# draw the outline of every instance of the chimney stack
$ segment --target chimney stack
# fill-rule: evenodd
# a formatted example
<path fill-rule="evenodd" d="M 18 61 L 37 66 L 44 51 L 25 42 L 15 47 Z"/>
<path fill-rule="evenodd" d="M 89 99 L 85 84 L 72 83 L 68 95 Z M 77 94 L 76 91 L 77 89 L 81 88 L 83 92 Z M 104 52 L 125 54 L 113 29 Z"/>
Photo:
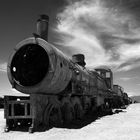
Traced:
<path fill-rule="evenodd" d="M 47 41 L 48 41 L 48 32 L 49 20 L 49 16 L 45 15 L 40 15 L 40 17 L 37 21 L 37 34 L 43 39 Z"/>

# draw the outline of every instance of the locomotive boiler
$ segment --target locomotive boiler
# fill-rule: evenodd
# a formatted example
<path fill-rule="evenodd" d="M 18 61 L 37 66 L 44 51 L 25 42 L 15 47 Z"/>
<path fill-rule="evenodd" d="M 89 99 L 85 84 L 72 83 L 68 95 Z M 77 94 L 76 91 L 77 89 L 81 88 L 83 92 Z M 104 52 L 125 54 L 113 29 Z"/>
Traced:
<path fill-rule="evenodd" d="M 68 57 L 54 46 L 48 42 L 48 22 L 49 18 L 45 15 L 41 15 L 40 19 L 37 22 L 37 34 L 33 34 L 34 36 L 26 39 L 20 42 L 15 48 L 11 56 L 10 56 L 7 69 L 8 73 L 8 77 L 12 87 L 19 91 L 30 96 L 25 97 L 13 96 L 5 96 L 5 105 L 6 131 L 15 127 L 19 124 L 22 125 L 26 123 L 30 124 L 29 131 L 31 132 L 41 125 L 48 126 L 59 126 L 63 124 L 69 124 L 74 120 L 81 119 L 89 110 L 106 109 L 110 109 L 117 106 L 118 101 L 120 101 L 120 106 L 124 103 L 121 97 L 113 88 L 113 75 L 111 70 L 107 69 L 99 68 L 94 70 L 90 70 L 85 67 L 85 58 L 83 54 L 73 54 L 72 59 Z"/>

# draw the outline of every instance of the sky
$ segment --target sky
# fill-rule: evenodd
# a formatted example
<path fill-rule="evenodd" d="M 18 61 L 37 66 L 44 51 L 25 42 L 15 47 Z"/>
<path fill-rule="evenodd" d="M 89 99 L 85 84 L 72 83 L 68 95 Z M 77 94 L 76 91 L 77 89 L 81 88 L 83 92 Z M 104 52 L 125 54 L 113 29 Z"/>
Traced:
<path fill-rule="evenodd" d="M 7 77 L 6 69 L 7 65 L 8 59 L 14 48 L 18 43 L 24 39 L 32 36 L 32 33 L 36 32 L 36 21 L 40 14 L 48 14 L 50 18 L 49 29 L 49 43 L 53 44 L 64 53 L 68 56 L 71 57 L 72 54 L 78 53 L 82 53 L 85 55 L 87 66 L 88 68 L 92 69 L 98 66 L 107 66 L 113 70 L 114 76 L 114 83 L 122 86 L 128 94 L 129 96 L 134 95 L 140 95 L 140 27 L 140 0 L 72 0 L 28 0 L 21 1 L 17 0 L 7 1 L 9 0 L 1 0 L 0 9 L 0 77 L 0 95 L 11 94 L 18 93 L 12 89 Z"/>

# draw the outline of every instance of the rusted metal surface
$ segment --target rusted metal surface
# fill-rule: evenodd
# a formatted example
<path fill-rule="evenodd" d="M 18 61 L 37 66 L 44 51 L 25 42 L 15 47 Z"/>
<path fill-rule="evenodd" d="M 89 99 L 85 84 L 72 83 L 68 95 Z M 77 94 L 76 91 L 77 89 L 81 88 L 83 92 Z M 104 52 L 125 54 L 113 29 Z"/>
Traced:
<path fill-rule="evenodd" d="M 85 112 L 91 109 L 92 110 L 109 108 L 120 107 L 126 102 L 127 104 L 128 98 L 120 86 L 113 89 L 113 72 L 109 69 L 99 68 L 95 70 L 90 70 L 85 67 L 85 59 L 83 54 L 75 54 L 72 59 L 69 58 L 63 53 L 54 46 L 47 42 L 48 36 L 48 18 L 45 16 L 41 16 L 37 23 L 37 34 L 34 34 L 34 37 L 28 38 L 20 42 L 15 48 L 13 52 L 9 58 L 7 70 L 9 80 L 13 88 L 23 93 L 31 95 L 28 97 L 19 97 L 5 96 L 5 104 L 4 109 L 7 127 L 12 126 L 16 123 L 17 120 L 22 120 L 22 119 L 31 121 L 31 125 L 29 131 L 32 132 L 32 130 L 37 128 L 41 123 L 47 126 L 51 124 L 59 125 L 68 120 L 69 122 L 73 119 L 81 119 Z"/>

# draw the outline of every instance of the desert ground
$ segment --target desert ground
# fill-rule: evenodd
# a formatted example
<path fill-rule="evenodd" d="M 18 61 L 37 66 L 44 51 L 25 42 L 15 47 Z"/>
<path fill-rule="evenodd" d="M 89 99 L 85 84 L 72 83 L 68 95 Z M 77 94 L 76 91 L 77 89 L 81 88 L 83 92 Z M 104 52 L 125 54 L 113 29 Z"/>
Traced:
<path fill-rule="evenodd" d="M 44 132 L 35 132 L 31 134 L 27 132 L 17 131 L 11 131 L 7 133 L 4 132 L 5 121 L 4 116 L 4 112 L 2 108 L 0 111 L 0 140 L 140 140 L 140 104 L 138 103 L 136 104 L 132 104 L 127 107 L 127 109 L 123 109 L 123 111 L 112 115 L 107 115 L 97 119 L 93 122 L 84 127 L 77 129 L 56 128 L 53 128 Z"/>

